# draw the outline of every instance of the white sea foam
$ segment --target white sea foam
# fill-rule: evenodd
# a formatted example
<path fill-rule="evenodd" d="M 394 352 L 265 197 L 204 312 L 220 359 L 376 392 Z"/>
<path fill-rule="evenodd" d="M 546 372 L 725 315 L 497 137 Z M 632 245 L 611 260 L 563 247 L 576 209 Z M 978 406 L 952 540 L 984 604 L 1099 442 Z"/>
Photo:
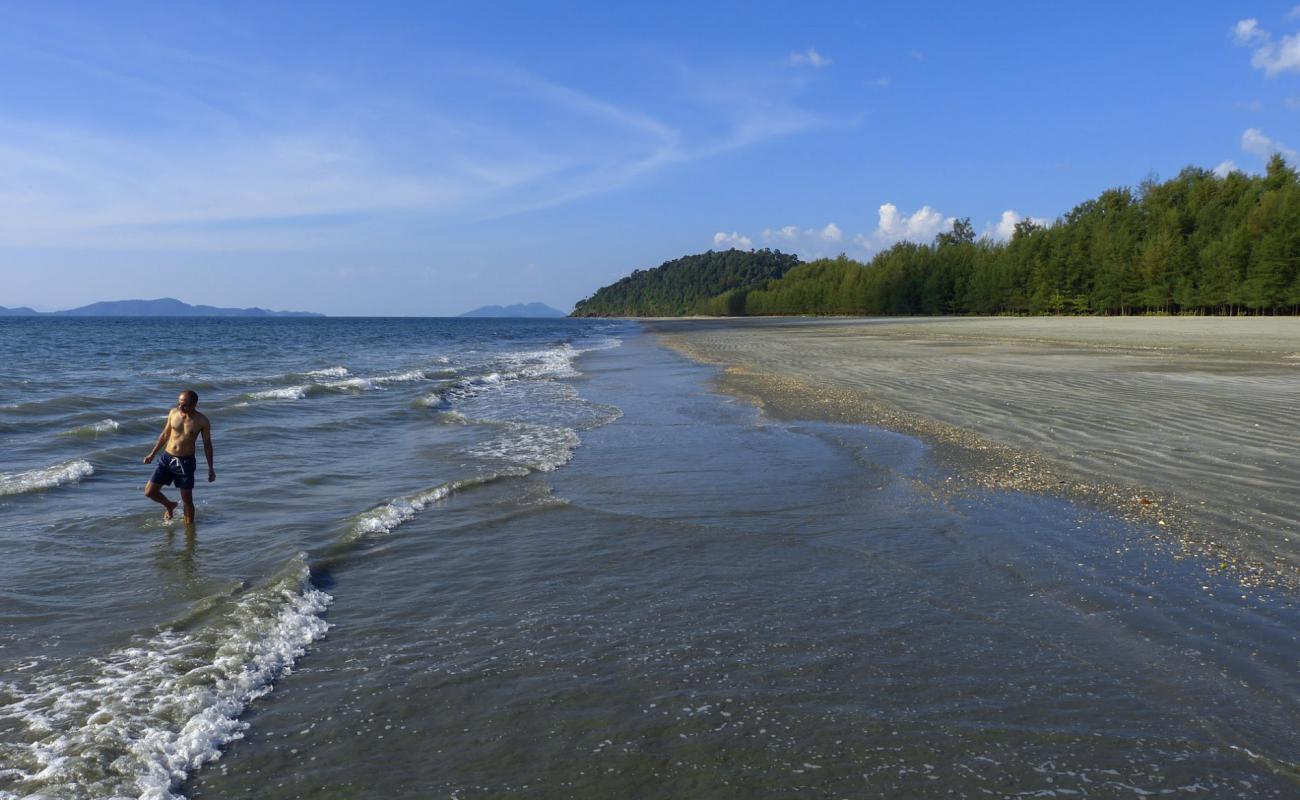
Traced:
<path fill-rule="evenodd" d="M 0 473 L 0 496 L 11 495 L 57 487 L 65 484 L 77 482 L 95 472 L 92 466 L 87 460 L 77 459 L 48 467 L 21 472 L 9 473 Z"/>
<path fill-rule="evenodd" d="M 7 764 L 9 781 L 17 780 L 15 797 L 134 797 L 163 800 L 181 797 L 176 790 L 195 769 L 219 757 L 221 747 L 242 736 L 248 724 L 238 720 L 248 704 L 272 690 L 275 680 L 291 671 L 294 661 L 329 628 L 321 615 L 333 598 L 310 585 L 308 569 L 303 565 L 272 586 L 243 598 L 226 617 L 228 622 L 196 635 L 167 631 L 90 663 L 88 669 L 35 676 L 29 685 L 4 684 L 8 702 L 0 707 L 0 719 L 11 719 L 28 731 L 28 741 L 0 745 L 0 761 Z"/>
<path fill-rule="evenodd" d="M 340 366 L 308 371 L 301 374 L 305 377 L 332 377 L 336 378 L 348 376 L 350 372 L 346 367 Z"/>
<path fill-rule="evenodd" d="M 422 402 L 426 405 L 432 407 L 441 407 L 449 405 L 454 402 L 474 396 L 485 390 L 502 384 L 517 379 L 517 375 L 511 374 L 503 375 L 497 372 L 484 375 L 467 377 L 435 391 L 425 397 Z"/>
<path fill-rule="evenodd" d="M 367 535 L 387 534 L 406 522 L 414 518 L 432 504 L 444 499 L 460 489 L 489 482 L 500 477 L 527 475 L 527 469 L 513 470 L 508 469 L 500 472 L 447 482 L 414 495 L 396 498 L 381 506 L 358 515 L 346 538 L 349 542 Z"/>
<path fill-rule="evenodd" d="M 346 380 L 322 383 L 321 386 L 325 388 L 337 391 L 369 391 L 379 388 L 372 380 L 365 378 L 355 377 Z"/>
<path fill-rule="evenodd" d="M 397 498 L 382 506 L 359 515 L 352 528 L 353 538 L 369 534 L 386 534 L 415 517 L 429 505 L 447 497 L 456 488 L 451 484 L 444 484 L 413 496 Z"/>
<path fill-rule="evenodd" d="M 250 400 L 300 400 L 306 397 L 307 386 L 292 386 L 249 393 L 247 396 Z"/>
<path fill-rule="evenodd" d="M 423 370 L 410 370 L 405 372 L 375 377 L 371 380 L 377 384 L 403 383 L 421 381 L 427 379 Z"/>
<path fill-rule="evenodd" d="M 577 432 L 570 428 L 521 423 L 508 423 L 502 433 L 468 448 L 466 452 L 471 456 L 500 460 L 541 471 L 552 471 L 565 464 L 572 458 L 573 451 L 580 445 L 580 438 Z"/>

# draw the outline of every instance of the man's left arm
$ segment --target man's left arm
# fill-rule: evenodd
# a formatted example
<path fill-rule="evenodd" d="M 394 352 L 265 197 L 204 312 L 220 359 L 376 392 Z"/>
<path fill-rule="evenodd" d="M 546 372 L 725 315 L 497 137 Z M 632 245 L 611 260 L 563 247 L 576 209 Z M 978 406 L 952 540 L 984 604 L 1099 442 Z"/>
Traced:
<path fill-rule="evenodd" d="M 205 455 L 208 467 L 208 482 L 214 482 L 216 479 L 216 473 L 214 468 L 213 453 L 213 447 L 210 426 L 210 422 L 206 420 L 201 430 L 203 440 Z"/>

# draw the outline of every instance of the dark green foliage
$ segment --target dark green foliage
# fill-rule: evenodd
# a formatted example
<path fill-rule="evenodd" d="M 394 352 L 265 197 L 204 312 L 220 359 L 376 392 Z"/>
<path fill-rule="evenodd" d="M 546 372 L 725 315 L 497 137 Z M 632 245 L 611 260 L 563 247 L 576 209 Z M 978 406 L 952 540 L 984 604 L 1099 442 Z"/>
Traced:
<path fill-rule="evenodd" d="M 600 289 L 593 296 L 577 302 L 572 317 L 612 316 L 678 316 L 693 313 L 720 315 L 737 315 L 745 312 L 745 289 L 782 276 L 799 263 L 798 257 L 772 250 L 743 251 L 733 249 L 686 256 L 652 269 L 634 271 L 631 275 Z"/>
<path fill-rule="evenodd" d="M 729 292 L 697 306 L 704 313 L 723 315 L 802 314 L 1001 314 L 1300 313 L 1300 176 L 1277 155 L 1262 177 L 1235 172 L 1221 178 L 1208 171 L 1189 167 L 1167 182 L 1146 181 L 1137 189 L 1111 189 L 1073 209 L 1049 228 L 1021 221 L 1009 243 L 977 240 L 969 219 L 960 220 L 928 246 L 902 242 L 878 254 L 865 265 L 843 256 L 804 264 L 747 291 Z"/>

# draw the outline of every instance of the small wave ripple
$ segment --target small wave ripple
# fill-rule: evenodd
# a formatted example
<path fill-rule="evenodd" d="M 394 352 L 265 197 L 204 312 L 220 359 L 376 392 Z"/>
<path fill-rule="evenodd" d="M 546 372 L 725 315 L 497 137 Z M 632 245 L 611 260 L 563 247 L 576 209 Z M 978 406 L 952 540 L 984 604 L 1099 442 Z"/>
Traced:
<path fill-rule="evenodd" d="M 302 400 L 310 395 L 325 392 L 350 392 L 379 390 L 388 385 L 415 382 L 427 380 L 426 371 L 417 369 L 396 373 L 371 377 L 351 376 L 345 368 L 338 367 L 339 373 L 328 369 L 302 374 L 306 377 L 338 377 L 343 379 L 295 385 L 251 392 L 244 395 L 247 400 Z"/>
<path fill-rule="evenodd" d="M 241 737 L 248 724 L 238 719 L 248 704 L 271 691 L 277 678 L 290 672 L 294 663 L 330 626 L 321 616 L 333 598 L 312 586 L 305 561 L 301 558 L 281 579 L 239 601 L 222 624 L 197 635 L 165 630 L 136 645 L 118 650 L 71 673 L 36 675 L 26 687 L 0 681 L 0 717 L 26 731 L 26 741 L 0 743 L 0 776 L 16 793 L 0 792 L 0 797 L 137 797 L 152 800 L 179 799 L 178 788 L 195 769 L 219 757 L 221 747 Z"/>
<path fill-rule="evenodd" d="M 96 437 L 103 434 L 113 433 L 119 430 L 121 426 L 117 421 L 110 418 L 90 424 L 82 426 L 65 431 L 63 435 L 85 437 Z"/>
<path fill-rule="evenodd" d="M 16 473 L 0 473 L 0 496 L 12 495 L 58 487 L 65 484 L 78 482 L 94 472 L 93 466 L 85 459 L 77 459 L 48 467 Z"/>

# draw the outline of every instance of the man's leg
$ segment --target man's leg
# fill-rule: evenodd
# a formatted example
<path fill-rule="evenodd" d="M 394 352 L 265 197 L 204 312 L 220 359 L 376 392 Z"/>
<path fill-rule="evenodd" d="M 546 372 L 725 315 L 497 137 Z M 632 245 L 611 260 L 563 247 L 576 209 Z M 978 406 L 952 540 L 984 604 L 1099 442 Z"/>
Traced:
<path fill-rule="evenodd" d="M 184 522 L 193 524 L 195 516 L 195 509 L 192 498 L 192 489 L 181 488 L 180 491 L 181 500 L 183 504 L 184 512 Z"/>
<path fill-rule="evenodd" d="M 145 484 L 144 493 L 146 497 L 164 506 L 165 507 L 164 520 L 171 520 L 177 503 L 171 501 L 162 493 L 160 485 L 150 481 Z"/>

